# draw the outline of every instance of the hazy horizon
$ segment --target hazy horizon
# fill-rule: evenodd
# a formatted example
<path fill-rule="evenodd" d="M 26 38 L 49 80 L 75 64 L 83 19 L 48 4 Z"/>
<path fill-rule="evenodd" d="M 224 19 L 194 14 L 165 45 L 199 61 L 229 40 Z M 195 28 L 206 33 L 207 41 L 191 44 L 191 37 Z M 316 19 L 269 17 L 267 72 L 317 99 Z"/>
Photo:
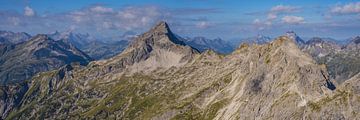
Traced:
<path fill-rule="evenodd" d="M 334 0 L 324 1 L 288 1 L 284 0 L 278 1 L 237 1 L 197 0 L 193 1 L 187 0 L 163 1 L 159 0 L 144 1 L 136 0 L 135 1 L 125 0 L 120 2 L 112 0 L 102 1 L 97 0 L 91 1 L 31 1 L 15 0 L 13 1 L 0 1 L 0 26 L 1 30 L 7 30 L 17 32 L 26 32 L 31 34 L 48 33 L 56 31 L 64 31 L 71 30 L 78 33 L 88 33 L 97 37 L 104 37 L 119 36 L 126 32 L 135 32 L 140 34 L 154 25 L 159 21 L 164 21 L 168 22 L 172 30 L 177 34 L 184 37 L 204 36 L 210 38 L 221 38 L 227 40 L 237 38 L 245 38 L 255 36 L 259 34 L 272 37 L 276 37 L 283 34 L 287 31 L 294 31 L 301 37 L 309 38 L 312 37 L 328 37 L 341 40 L 357 36 L 360 31 L 360 2 L 348 0 L 339 2 Z M 71 2 L 71 5 L 60 5 L 67 2 Z"/>

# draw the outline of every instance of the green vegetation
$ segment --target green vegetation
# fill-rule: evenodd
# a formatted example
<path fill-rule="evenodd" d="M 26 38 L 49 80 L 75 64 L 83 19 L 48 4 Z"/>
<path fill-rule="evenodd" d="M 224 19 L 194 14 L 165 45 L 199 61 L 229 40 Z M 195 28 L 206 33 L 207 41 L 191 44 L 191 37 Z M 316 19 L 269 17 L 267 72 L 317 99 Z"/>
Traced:
<path fill-rule="evenodd" d="M 225 99 L 220 101 L 219 101 L 211 105 L 209 109 L 206 110 L 204 115 L 203 116 L 204 120 L 211 120 L 215 118 L 218 111 L 222 108 L 227 104 L 227 100 Z"/>
<path fill-rule="evenodd" d="M 316 102 L 311 102 L 311 100 L 308 104 L 308 106 L 312 109 L 310 110 L 319 112 L 321 109 L 321 107 L 327 104 L 336 100 L 337 102 L 338 100 L 340 104 L 347 105 L 347 100 L 350 98 L 348 98 L 350 94 L 351 93 L 344 91 L 339 91 L 341 90 L 337 91 L 335 95 L 329 97 L 329 96 L 326 97 Z"/>
<path fill-rule="evenodd" d="M 270 59 L 270 55 L 268 53 L 265 58 L 265 63 L 268 64 L 271 62 Z"/>
<path fill-rule="evenodd" d="M 6 119 L 7 120 L 12 120 L 18 117 L 22 114 L 24 114 L 24 112 L 31 108 L 35 103 L 36 102 L 32 102 L 27 105 L 23 106 L 22 107 L 22 108 L 16 111 L 11 112 Z"/>

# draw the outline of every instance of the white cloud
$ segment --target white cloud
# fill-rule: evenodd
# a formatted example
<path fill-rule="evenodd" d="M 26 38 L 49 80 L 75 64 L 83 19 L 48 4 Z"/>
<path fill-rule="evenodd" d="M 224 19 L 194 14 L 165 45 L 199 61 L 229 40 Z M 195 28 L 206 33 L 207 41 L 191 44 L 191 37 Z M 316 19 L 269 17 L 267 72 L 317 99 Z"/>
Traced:
<path fill-rule="evenodd" d="M 157 7 L 153 6 L 146 6 L 144 7 L 127 7 L 123 9 L 119 10 L 115 16 L 120 22 L 115 26 L 122 28 L 129 30 L 145 27 L 143 26 L 149 26 L 151 25 L 162 18 L 166 17 L 166 13 L 164 11 Z"/>
<path fill-rule="evenodd" d="M 253 24 L 257 24 L 255 25 L 261 24 L 261 23 L 260 19 L 255 19 L 253 22 Z"/>
<path fill-rule="evenodd" d="M 331 13 L 338 14 L 360 14 L 360 2 L 355 2 L 357 3 L 351 3 L 344 5 L 340 5 L 336 6 L 331 9 Z"/>
<path fill-rule="evenodd" d="M 126 30 L 126 31 L 138 29 L 144 29 L 152 25 L 159 20 L 168 18 L 166 11 L 159 8 L 155 6 L 141 6 L 143 7 L 133 6 L 125 7 L 121 9 L 117 10 L 113 10 L 113 9 L 101 6 L 96 6 L 94 7 L 90 7 L 71 12 L 65 15 L 68 18 L 77 24 L 88 26 L 96 26 L 97 29 L 111 29 Z"/>
<path fill-rule="evenodd" d="M 206 9 L 202 9 L 174 8 L 169 8 L 149 5 L 133 6 L 128 6 L 118 7 L 117 9 L 101 5 L 94 5 L 92 6 L 87 6 L 75 10 L 58 13 L 48 13 L 44 15 L 38 13 L 28 6 L 24 7 L 24 12 L 8 11 L 0 11 L 0 24 L 1 28 L 21 29 L 25 28 L 29 30 L 40 31 L 48 31 L 70 29 L 68 28 L 75 29 L 78 31 L 99 34 L 105 33 L 106 34 L 113 34 L 113 31 L 130 31 L 143 32 L 159 21 L 162 20 L 168 21 L 176 29 L 180 28 L 187 29 L 199 27 L 204 28 L 211 27 L 215 24 L 209 24 L 209 20 L 200 20 L 196 21 L 190 18 L 202 16 L 208 13 L 214 13 L 214 11 Z M 207 21 L 204 23 L 195 24 L 200 21 Z M 71 27 L 73 25 L 77 27 Z M 33 16 L 35 17 L 28 17 Z"/>
<path fill-rule="evenodd" d="M 299 10 L 299 7 L 292 6 L 278 5 L 273 7 L 272 7 L 270 11 L 272 13 L 288 13 L 295 12 Z"/>
<path fill-rule="evenodd" d="M 27 5 L 24 9 L 24 14 L 25 16 L 29 16 L 30 17 L 35 15 L 35 11 L 31 8 L 28 6 Z"/>
<path fill-rule="evenodd" d="M 196 26 L 197 28 L 204 29 L 208 28 L 212 25 L 208 22 L 206 21 L 201 21 L 197 23 Z"/>
<path fill-rule="evenodd" d="M 285 16 L 281 19 L 283 23 L 292 24 L 300 24 L 305 23 L 305 21 L 303 17 L 295 16 Z"/>
<path fill-rule="evenodd" d="M 256 28 L 260 29 L 264 29 L 272 26 L 274 21 L 276 21 L 278 18 L 278 16 L 282 15 L 282 14 L 298 12 L 300 9 L 300 7 L 284 5 L 278 5 L 273 7 L 267 12 L 267 16 L 265 20 L 255 19 L 253 22 Z"/>
<path fill-rule="evenodd" d="M 105 13 L 113 12 L 113 9 L 111 8 L 109 8 L 101 6 L 93 6 L 95 7 L 91 7 L 90 9 L 92 12 Z"/>
<path fill-rule="evenodd" d="M 271 25 L 273 21 L 277 18 L 279 14 L 287 13 L 291 13 L 296 12 L 299 10 L 299 7 L 292 6 L 278 5 L 273 7 L 272 7 L 269 12 L 267 17 L 267 21 L 266 21 L 268 25 Z"/>
<path fill-rule="evenodd" d="M 264 23 L 259 19 L 254 19 L 253 24 L 255 25 L 256 29 L 261 30 L 266 29 L 264 27 Z"/>
<path fill-rule="evenodd" d="M 269 20 L 273 20 L 277 18 L 277 14 L 273 13 L 269 13 L 267 19 Z"/>

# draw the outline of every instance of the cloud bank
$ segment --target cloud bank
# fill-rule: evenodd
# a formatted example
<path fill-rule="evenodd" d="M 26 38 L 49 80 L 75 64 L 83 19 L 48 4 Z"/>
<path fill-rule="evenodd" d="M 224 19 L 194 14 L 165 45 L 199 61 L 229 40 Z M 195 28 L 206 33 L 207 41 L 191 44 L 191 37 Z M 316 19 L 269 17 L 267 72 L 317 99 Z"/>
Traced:
<path fill-rule="evenodd" d="M 24 9 L 24 14 L 25 16 L 29 16 L 30 17 L 35 15 L 35 11 L 31 8 L 28 6 L 27 5 Z"/>
<path fill-rule="evenodd" d="M 336 6 L 331 9 L 331 13 L 342 15 L 345 14 L 360 14 L 360 2 L 356 2 L 354 3 L 350 3 L 343 5 L 338 5 Z"/>

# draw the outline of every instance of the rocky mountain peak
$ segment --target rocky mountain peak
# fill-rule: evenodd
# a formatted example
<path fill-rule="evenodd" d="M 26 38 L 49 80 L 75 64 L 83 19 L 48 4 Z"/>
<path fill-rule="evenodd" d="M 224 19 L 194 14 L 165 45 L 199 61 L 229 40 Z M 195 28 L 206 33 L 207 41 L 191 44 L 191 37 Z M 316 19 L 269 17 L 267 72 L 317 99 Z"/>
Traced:
<path fill-rule="evenodd" d="M 288 46 L 290 43 L 291 47 L 292 45 L 296 45 L 297 44 L 291 37 L 287 36 L 281 36 L 275 39 L 275 40 L 271 42 L 274 46 Z M 297 49 L 299 48 L 295 48 L 293 49 Z"/>
<path fill-rule="evenodd" d="M 305 42 L 305 41 L 298 36 L 294 31 L 290 31 L 286 32 L 285 36 L 286 36 L 293 40 L 298 44 L 296 45 L 300 45 L 300 46 L 306 43 Z"/>
<path fill-rule="evenodd" d="M 171 33 L 171 31 L 168 25 L 165 21 L 159 21 L 161 22 L 157 23 L 157 25 L 153 27 L 150 31 L 160 33 L 166 33 L 164 34 L 168 33 Z"/>
<path fill-rule="evenodd" d="M 137 39 L 140 40 L 145 41 L 150 39 L 148 38 L 152 38 L 152 41 L 158 43 L 165 43 L 169 42 L 174 43 L 176 44 L 185 46 L 186 44 L 181 40 L 180 39 L 182 38 L 180 38 L 174 34 L 172 32 L 169 27 L 167 23 L 163 21 L 162 21 L 158 23 L 152 28 L 147 32 L 139 36 Z M 166 39 L 161 39 L 164 38 Z"/>
<path fill-rule="evenodd" d="M 293 31 L 287 31 L 286 34 L 288 36 L 297 36 L 297 34 Z"/>
<path fill-rule="evenodd" d="M 142 47 L 146 46 L 149 47 L 151 46 L 153 48 L 155 47 L 167 49 L 170 47 L 179 45 L 184 46 L 188 46 L 180 39 L 183 39 L 179 37 L 172 33 L 167 23 L 163 21 L 161 21 L 147 32 L 146 32 L 138 37 L 137 36 L 131 45 L 130 45 L 128 49 Z"/>
<path fill-rule="evenodd" d="M 149 69 L 155 69 L 159 67 L 167 68 L 173 66 L 177 66 L 185 64 L 188 61 L 192 59 L 193 55 L 199 53 L 198 50 L 194 49 L 183 42 L 180 37 L 172 33 L 167 23 L 162 21 L 156 25 L 147 32 L 135 38 L 132 42 L 122 53 L 108 61 L 108 63 L 122 63 L 117 67 L 122 68 L 127 66 L 135 68 L 134 71 L 138 70 Z"/>

